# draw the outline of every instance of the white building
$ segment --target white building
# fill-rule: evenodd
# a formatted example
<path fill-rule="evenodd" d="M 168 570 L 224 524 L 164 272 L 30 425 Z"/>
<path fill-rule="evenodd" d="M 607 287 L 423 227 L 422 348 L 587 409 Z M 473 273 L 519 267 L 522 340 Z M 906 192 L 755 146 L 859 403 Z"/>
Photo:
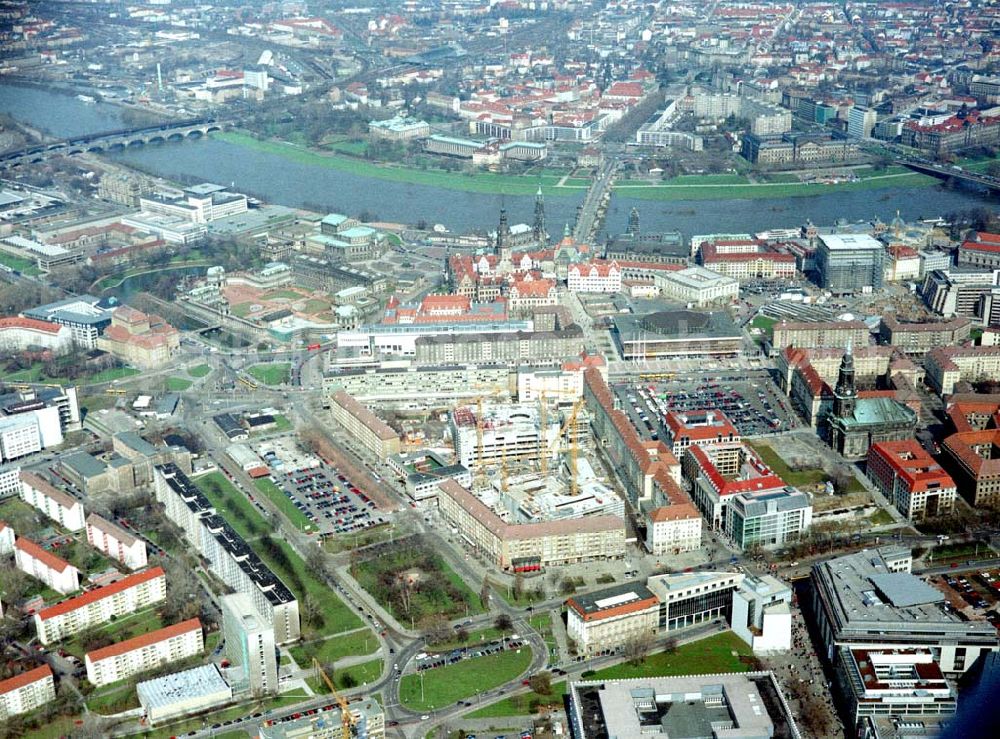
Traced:
<path fill-rule="evenodd" d="M 87 540 L 92 546 L 133 570 L 139 569 L 147 565 L 147 549 L 144 541 L 96 514 L 92 513 L 86 519 Z"/>
<path fill-rule="evenodd" d="M 578 653 L 589 656 L 604 650 L 616 650 L 634 640 L 652 636 L 658 631 L 658 617 L 660 606 L 658 599 L 647 587 L 637 583 L 629 583 L 596 592 L 572 597 L 567 601 L 567 635 L 575 643 Z"/>
<path fill-rule="evenodd" d="M 468 469 L 476 469 L 479 463 L 490 464 L 505 458 L 511 460 L 530 455 L 538 456 L 543 453 L 554 457 L 553 443 L 558 432 L 558 425 L 551 418 L 548 428 L 542 431 L 538 408 L 533 404 L 523 403 L 515 404 L 483 405 L 481 420 L 476 418 L 479 409 L 472 407 L 457 407 L 451 415 L 452 437 L 459 463 Z M 481 431 L 482 444 L 478 443 Z"/>
<path fill-rule="evenodd" d="M 82 348 L 89 349 L 96 349 L 98 336 L 111 324 L 112 314 L 117 304 L 113 305 L 108 301 L 89 295 L 80 295 L 24 311 L 23 317 L 40 320 L 68 327 L 72 333 L 73 342 Z"/>
<path fill-rule="evenodd" d="M 523 365 L 517 368 L 517 397 L 520 402 L 532 403 L 544 397 L 548 405 L 567 405 L 574 402 L 583 396 L 584 372 L 591 367 L 597 368 L 606 379 L 607 375 L 607 363 L 603 356 L 598 354 L 591 355 L 583 354 L 579 359 L 569 360 L 556 367 L 534 367 Z"/>
<path fill-rule="evenodd" d="M 247 595 L 239 593 L 221 597 L 220 602 L 223 619 L 222 627 L 226 654 L 232 665 L 229 669 L 229 681 L 238 693 L 246 693 L 255 696 L 277 693 L 278 687 L 278 667 L 273 626 L 258 613 Z"/>
<path fill-rule="evenodd" d="M 697 307 L 728 303 L 737 298 L 739 293 L 739 282 L 733 278 L 727 277 L 705 268 L 697 266 L 693 266 L 677 271 L 664 271 L 654 276 L 654 282 L 666 298 Z"/>
<path fill-rule="evenodd" d="M 0 466 L 0 500 L 14 496 L 19 496 L 21 492 L 20 471 L 20 467 L 11 465 L 7 466 Z"/>
<path fill-rule="evenodd" d="M 229 192 L 225 187 L 208 183 L 203 183 L 185 189 L 179 197 L 148 196 L 140 198 L 140 210 L 183 219 L 193 223 L 206 223 L 247 212 L 248 206 L 247 197 L 242 194 Z"/>
<path fill-rule="evenodd" d="M 646 515 L 647 530 L 645 546 L 650 553 L 657 556 L 695 550 L 701 546 L 702 532 L 702 518 L 692 506 L 657 506 L 650 509 Z"/>
<path fill-rule="evenodd" d="M 660 606 L 658 628 L 662 631 L 669 631 L 732 616 L 733 596 L 745 576 L 741 573 L 723 572 L 692 572 L 657 575 L 647 579 L 647 586 L 659 599 Z"/>
<path fill-rule="evenodd" d="M 54 405 L 0 418 L 0 462 L 16 459 L 62 443 L 63 439 L 59 408 Z"/>
<path fill-rule="evenodd" d="M 19 674 L 0 682 L 0 721 L 5 721 L 14 716 L 32 711 L 55 700 L 55 692 L 53 674 L 50 668 L 47 664 Z"/>
<path fill-rule="evenodd" d="M 34 614 L 36 633 L 41 644 L 46 645 L 98 625 L 109 623 L 115 618 L 119 618 L 160 602 L 166 598 L 166 584 L 164 572 L 159 566 L 126 577 L 106 586 L 95 588 L 75 597 L 42 609 Z"/>
<path fill-rule="evenodd" d="M 847 133 L 850 138 L 870 138 L 877 121 L 877 113 L 875 110 L 860 106 L 854 106 L 849 112 Z"/>
<path fill-rule="evenodd" d="M 0 520 L 0 555 L 5 555 L 13 553 L 15 541 L 15 534 L 12 528 L 4 522 Z"/>
<path fill-rule="evenodd" d="M 79 571 L 73 566 L 64 560 L 52 554 L 34 542 L 23 537 L 18 537 L 15 543 L 15 560 L 17 568 L 29 575 L 43 582 L 50 588 L 63 595 L 79 590 Z"/>
<path fill-rule="evenodd" d="M 95 686 L 104 685 L 126 679 L 136 674 L 196 655 L 203 651 L 204 641 L 201 622 L 197 617 L 186 621 L 137 636 L 87 653 L 85 659 L 88 681 Z"/>
<path fill-rule="evenodd" d="M 209 664 L 140 683 L 136 687 L 139 701 L 148 722 L 152 726 L 180 717 L 195 714 L 230 702 L 233 697 L 232 688 L 227 684 L 214 664 Z"/>
<path fill-rule="evenodd" d="M 84 529 L 86 525 L 84 508 L 81 502 L 65 492 L 56 488 L 43 478 L 33 472 L 21 471 L 20 475 L 21 487 L 21 499 L 29 505 L 39 510 L 62 527 L 70 531 L 75 532 Z"/>
<path fill-rule="evenodd" d="M 567 287 L 570 292 L 601 293 L 616 293 L 621 292 L 622 280 L 622 273 L 616 261 L 606 262 L 595 262 L 574 264 L 569 267 L 567 274 Z"/>
<path fill-rule="evenodd" d="M 749 575 L 741 582 L 733 597 L 731 624 L 734 633 L 750 645 L 755 654 L 765 654 L 790 650 L 792 644 L 791 587 L 772 576 L 764 574 L 759 576 Z"/>
<path fill-rule="evenodd" d="M 0 319 L 0 351 L 14 353 L 28 350 L 45 349 L 57 354 L 68 352 L 72 347 L 72 332 L 68 327 L 32 318 L 10 316 Z"/>

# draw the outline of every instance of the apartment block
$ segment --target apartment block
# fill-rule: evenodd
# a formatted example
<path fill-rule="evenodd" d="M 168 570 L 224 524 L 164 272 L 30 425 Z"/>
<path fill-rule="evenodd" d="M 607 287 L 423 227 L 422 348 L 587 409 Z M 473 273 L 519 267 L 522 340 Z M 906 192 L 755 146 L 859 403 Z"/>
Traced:
<path fill-rule="evenodd" d="M 20 475 L 21 487 L 21 499 L 26 503 L 39 510 L 62 527 L 73 532 L 79 531 L 85 528 L 85 515 L 82 503 L 67 493 L 56 488 L 43 478 L 33 472 L 21 471 Z"/>
<path fill-rule="evenodd" d="M 55 689 L 52 670 L 47 664 L 42 666 L 26 671 L 0 682 L 0 721 L 5 721 L 14 716 L 32 711 L 55 700 Z"/>
<path fill-rule="evenodd" d="M 970 338 L 972 323 L 968 317 L 959 316 L 947 321 L 926 322 L 901 322 L 892 313 L 882 316 L 879 331 L 879 336 L 882 343 L 898 348 L 905 353 L 919 356 L 939 346 L 954 346 Z"/>
<path fill-rule="evenodd" d="M 96 626 L 108 623 L 114 619 L 130 614 L 164 600 L 166 596 L 166 583 L 164 571 L 158 566 L 126 577 L 111 584 L 94 589 L 41 610 L 33 615 L 37 635 L 41 644 L 46 645 Z"/>
<path fill-rule="evenodd" d="M 398 434 L 368 409 L 343 390 L 334 393 L 331 399 L 331 413 L 334 420 L 341 425 L 348 435 L 357 441 L 383 463 L 393 454 L 398 454 L 400 450 L 400 442 Z"/>
<path fill-rule="evenodd" d="M 567 601 L 567 636 L 575 642 L 578 653 L 589 656 L 601 651 L 624 647 L 631 641 L 654 635 L 658 632 L 659 601 L 655 595 L 643 585 L 630 583 L 571 598 Z"/>
<path fill-rule="evenodd" d="M 833 347 L 845 347 L 849 344 L 857 348 L 869 345 L 869 329 L 861 320 L 847 321 L 815 322 L 798 322 L 782 321 L 773 326 L 772 348 L 778 350 L 791 346 L 802 348 Z"/>
<path fill-rule="evenodd" d="M 100 686 L 126 679 L 134 675 L 199 654 L 204 650 L 204 640 L 201 622 L 197 617 L 189 620 L 160 629 L 86 653 L 85 660 L 88 681 L 94 685 Z"/>
<path fill-rule="evenodd" d="M 899 441 L 876 442 L 868 450 L 866 473 L 876 486 L 895 506 L 903 515 L 912 520 L 949 514 L 953 509 L 957 492 L 956 484 L 948 474 L 915 439 Z"/>
<path fill-rule="evenodd" d="M 79 590 L 79 570 L 64 560 L 52 554 L 34 542 L 23 537 L 18 537 L 14 545 L 16 565 L 18 569 L 35 578 L 44 582 L 47 586 L 63 595 Z"/>
<path fill-rule="evenodd" d="M 86 519 L 87 540 L 92 546 L 133 570 L 144 568 L 148 564 L 146 546 L 144 541 L 134 536 L 122 528 L 91 512 Z"/>
<path fill-rule="evenodd" d="M 955 386 L 958 382 L 1000 378 L 1000 346 L 972 346 L 970 347 L 939 347 L 927 353 L 924 364 L 928 383 L 942 396 L 954 393 Z"/>
<path fill-rule="evenodd" d="M 258 696 L 275 693 L 278 689 L 278 665 L 273 626 L 262 618 L 247 595 L 240 593 L 221 597 L 220 602 L 223 619 L 222 627 L 225 643 L 225 652 L 232 665 L 230 683 L 237 692 Z"/>

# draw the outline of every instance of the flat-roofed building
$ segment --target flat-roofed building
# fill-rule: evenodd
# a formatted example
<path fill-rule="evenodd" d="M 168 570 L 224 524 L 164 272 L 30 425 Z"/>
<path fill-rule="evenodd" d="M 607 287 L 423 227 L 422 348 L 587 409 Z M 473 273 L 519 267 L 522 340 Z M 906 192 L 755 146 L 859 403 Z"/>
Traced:
<path fill-rule="evenodd" d="M 746 673 L 641 678 L 621 680 L 574 681 L 569 684 L 568 722 L 572 739 L 603 739 L 607 737 L 639 737 L 651 734 L 650 727 L 654 727 L 656 734 L 669 737 L 725 737 L 729 739 L 759 739 L 763 737 L 783 737 L 787 739 L 802 739 L 795 720 L 772 672 L 750 672 Z"/>
<path fill-rule="evenodd" d="M 770 575 L 747 575 L 734 593 L 730 623 L 734 633 L 750 645 L 755 655 L 789 651 L 792 647 L 792 591 L 789 585 Z"/>
<path fill-rule="evenodd" d="M 882 547 L 877 549 L 866 549 L 815 564 L 812 569 L 813 604 L 820 636 L 825 646 L 826 656 L 835 666 L 841 649 L 925 649 L 937 654 L 941 669 L 945 674 L 964 673 L 980 655 L 1000 648 L 997 631 L 988 621 L 968 621 L 946 606 L 946 598 L 941 591 L 911 573 L 912 555 L 907 547 Z"/>
<path fill-rule="evenodd" d="M 867 476 L 895 507 L 910 520 L 920 520 L 924 518 L 951 514 L 958 491 L 954 481 L 948 474 L 915 439 L 888 442 L 877 442 L 869 448 L 866 467 Z"/>
<path fill-rule="evenodd" d="M 381 462 L 385 462 L 390 455 L 400 453 L 400 436 L 369 409 L 342 390 L 337 390 L 331 398 L 331 413 L 334 420 L 342 426 L 347 433 L 369 451 Z"/>
<path fill-rule="evenodd" d="M 22 314 L 26 317 L 69 327 L 74 343 L 84 349 L 95 349 L 100 335 L 111 325 L 113 312 L 118 303 L 88 295 L 66 298 L 66 299 L 27 310 Z"/>
<path fill-rule="evenodd" d="M 743 345 L 743 335 L 724 311 L 716 311 L 711 313 L 688 310 L 665 310 L 643 315 L 618 314 L 613 319 L 615 328 L 613 333 L 623 360 L 726 356 L 736 356 L 741 353 Z"/>
<path fill-rule="evenodd" d="M 223 619 L 222 627 L 226 654 L 231 663 L 231 674 L 235 677 L 229 681 L 239 693 L 248 693 L 254 697 L 278 692 L 278 663 L 273 626 L 257 612 L 247 594 L 238 593 L 221 597 L 220 603 Z"/>
<path fill-rule="evenodd" d="M 34 542 L 23 537 L 18 537 L 14 544 L 16 566 L 20 570 L 44 583 L 50 588 L 63 595 L 79 590 L 79 572 L 76 567 L 46 550 Z"/>
<path fill-rule="evenodd" d="M 62 443 L 63 438 L 59 409 L 53 406 L 44 406 L 33 410 L 17 411 L 12 415 L 0 416 L 0 462 L 14 460 Z"/>
<path fill-rule="evenodd" d="M 330 710 L 316 715 L 306 716 L 291 721 L 271 722 L 270 726 L 262 725 L 259 730 L 259 739 L 341 739 L 343 735 L 343 724 L 339 707 L 335 705 Z M 349 704 L 349 710 L 352 717 L 352 737 L 359 739 L 384 739 L 386 726 L 384 713 L 379 701 L 371 697 L 358 700 L 352 700 Z"/>
<path fill-rule="evenodd" d="M 86 520 L 87 540 L 92 546 L 133 570 L 144 568 L 148 564 L 146 546 L 144 541 L 115 524 L 94 513 L 90 513 Z"/>
<path fill-rule="evenodd" d="M 24 502 L 41 511 L 47 516 L 65 529 L 75 532 L 84 529 L 86 525 L 84 508 L 81 502 L 65 492 L 56 488 L 45 479 L 34 473 L 22 470 L 20 474 L 21 488 L 21 498 Z"/>
<path fill-rule="evenodd" d="M 5 721 L 14 716 L 29 712 L 53 702 L 56 698 L 52 669 L 46 664 L 21 673 L 0 682 L 0 721 Z"/>
<path fill-rule="evenodd" d="M 935 348 L 926 354 L 924 362 L 928 384 L 942 396 L 953 394 L 956 382 L 964 381 L 978 381 L 984 379 L 1000 379 L 1000 346 L 981 346 L 959 347 L 950 346 Z"/>
<path fill-rule="evenodd" d="M 570 598 L 567 602 L 567 636 L 575 642 L 578 653 L 589 656 L 605 650 L 613 651 L 626 646 L 629 642 L 650 638 L 658 632 L 659 600 L 649 589 L 639 583 L 629 583 Z"/>
<path fill-rule="evenodd" d="M 438 507 L 445 519 L 459 531 L 459 535 L 489 561 L 504 570 L 521 571 L 535 570 L 546 566 L 578 563 L 596 560 L 619 559 L 625 555 L 625 523 L 616 515 L 600 515 L 525 524 L 512 524 L 505 521 L 478 498 L 454 480 L 445 480 L 439 484 L 437 500 Z"/>
<path fill-rule="evenodd" d="M 881 242 L 866 234 L 818 234 L 819 244 L 816 260 L 820 286 L 839 293 L 850 292 L 862 292 L 881 289 L 884 278 L 885 246 Z"/>
<path fill-rule="evenodd" d="M 77 596 L 45 608 L 35 613 L 33 617 L 39 642 L 45 645 L 130 614 L 164 600 L 166 596 L 166 583 L 164 571 L 158 566 L 125 577 L 111 584 L 95 588 Z"/>
<path fill-rule="evenodd" d="M 931 651 L 927 649 L 881 649 L 844 647 L 840 650 L 839 662 L 842 667 L 838 674 L 839 686 L 846 699 L 853 725 L 857 725 L 869 717 L 889 715 L 900 717 L 947 715 L 955 713 L 957 705 L 957 690 L 944 676 Z"/>
<path fill-rule="evenodd" d="M 743 573 L 723 572 L 692 572 L 688 573 L 672 573 L 650 576 L 646 584 L 649 589 L 659 599 L 658 627 L 660 631 L 669 631 L 723 618 L 731 620 L 734 593 L 744 578 Z"/>
<path fill-rule="evenodd" d="M 223 678 L 215 664 L 208 664 L 139 683 L 135 688 L 145 717 L 152 727 L 179 717 L 192 715 L 230 702 L 233 697 L 233 691 Z"/>
<path fill-rule="evenodd" d="M 88 682 L 97 686 L 104 685 L 126 679 L 134 675 L 199 654 L 204 650 L 204 640 L 201 622 L 197 617 L 175 624 L 85 653 L 85 662 Z"/>
<path fill-rule="evenodd" d="M 850 344 L 860 347 L 868 345 L 870 334 L 868 327 L 860 320 L 845 321 L 815 322 L 800 322 L 780 321 L 773 326 L 772 346 L 776 351 L 791 346 L 802 348 L 831 347 L 844 347 Z"/>
<path fill-rule="evenodd" d="M 796 259 L 794 255 L 757 240 L 745 240 L 733 241 L 720 240 L 701 244 L 698 253 L 699 264 L 714 272 L 738 280 L 761 279 L 787 279 L 794 278 L 796 271 Z"/>
<path fill-rule="evenodd" d="M 666 298 L 696 307 L 727 304 L 739 295 L 739 281 L 704 267 L 694 266 L 676 271 L 668 271 L 658 272 L 654 277 L 654 282 Z"/>
<path fill-rule="evenodd" d="M 892 313 L 882 316 L 879 331 L 879 335 L 882 343 L 895 347 L 907 354 L 921 355 L 939 346 L 953 346 L 970 339 L 972 324 L 968 317 L 958 316 L 950 320 L 929 322 L 901 322 Z"/>

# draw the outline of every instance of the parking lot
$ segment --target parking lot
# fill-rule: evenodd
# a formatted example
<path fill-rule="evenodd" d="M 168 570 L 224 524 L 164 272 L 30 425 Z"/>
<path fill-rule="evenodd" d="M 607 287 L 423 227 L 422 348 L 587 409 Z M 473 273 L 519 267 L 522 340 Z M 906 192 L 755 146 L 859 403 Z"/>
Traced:
<path fill-rule="evenodd" d="M 376 508 L 375 503 L 343 474 L 332 468 L 322 464 L 320 466 L 283 473 L 276 472 L 272 474 L 272 479 L 290 500 L 318 529 L 320 536 L 351 533 L 384 523 L 386 519 Z"/>
<path fill-rule="evenodd" d="M 984 571 L 958 573 L 932 578 L 932 582 L 944 593 L 951 608 L 972 616 L 985 616 L 995 626 L 1000 627 L 1000 617 L 997 613 L 996 605 L 1000 597 L 1000 570 L 986 570 Z"/>
<path fill-rule="evenodd" d="M 642 435 L 654 440 L 663 437 L 665 430 L 663 419 L 668 411 L 718 410 L 723 412 L 736 427 L 742 436 L 749 437 L 781 432 L 796 428 L 799 424 L 786 399 L 781 397 L 771 381 L 764 373 L 747 373 L 740 376 L 720 375 L 691 380 L 680 377 L 613 386 L 623 408 Z"/>
<path fill-rule="evenodd" d="M 499 653 L 506 650 L 519 649 L 523 644 L 518 635 L 514 634 L 507 639 L 492 641 L 488 643 L 454 649 L 447 652 L 437 653 L 423 653 L 416 655 L 415 661 L 416 671 L 421 671 L 456 663 L 464 659 L 472 659 Z"/>

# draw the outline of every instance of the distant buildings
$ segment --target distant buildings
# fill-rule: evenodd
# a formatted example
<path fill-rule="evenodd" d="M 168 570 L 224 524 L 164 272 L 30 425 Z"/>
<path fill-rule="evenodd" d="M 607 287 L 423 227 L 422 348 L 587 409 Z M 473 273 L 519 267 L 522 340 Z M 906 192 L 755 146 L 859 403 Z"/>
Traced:
<path fill-rule="evenodd" d="M 1000 117 L 983 115 L 979 110 L 964 111 L 941 122 L 924 123 L 919 121 L 910 121 L 903 125 L 901 139 L 903 145 L 924 150 L 932 154 L 937 155 L 979 146 L 997 146 L 1000 142 Z"/>
<path fill-rule="evenodd" d="M 829 134 L 814 134 L 787 132 L 783 134 L 758 135 L 753 133 L 744 134 L 741 155 L 750 162 L 773 166 L 777 165 L 846 162 L 857 160 L 862 153 L 857 141 L 844 138 L 836 138 Z"/>
<path fill-rule="evenodd" d="M 55 687 L 51 668 L 46 664 L 21 673 L 0 682 L 0 721 L 5 721 L 17 715 L 29 712 L 55 701 Z"/>
<path fill-rule="evenodd" d="M 606 262 L 593 261 L 589 263 L 584 263 L 569 265 L 567 276 L 567 289 L 571 292 L 602 293 L 616 293 L 621 292 L 622 284 L 622 275 L 621 270 L 616 261 Z"/>
<path fill-rule="evenodd" d="M 140 210 L 149 213 L 173 217 L 191 223 L 204 224 L 230 216 L 244 213 L 248 210 L 247 195 L 229 192 L 224 186 L 207 183 L 201 183 L 184 189 L 181 194 L 171 197 L 156 195 L 141 196 L 139 202 Z"/>
<path fill-rule="evenodd" d="M 963 342 L 970 337 L 972 324 L 968 317 L 958 316 L 950 320 L 935 322 L 901 322 L 891 313 L 882 316 L 879 332 L 882 342 L 908 354 L 921 356 L 937 346 L 954 346 Z"/>
<path fill-rule="evenodd" d="M 88 681 L 96 687 L 126 679 L 136 674 L 184 659 L 202 653 L 204 646 L 203 630 L 199 619 L 195 618 L 150 632 L 86 653 L 84 661 L 86 668 Z"/>
<path fill-rule="evenodd" d="M 789 279 L 794 277 L 797 272 L 795 255 L 756 240 L 734 241 L 721 240 L 701 244 L 698 250 L 698 260 L 701 265 L 714 272 L 738 280 L 763 279 Z"/>
<path fill-rule="evenodd" d="M 430 135 L 430 125 L 425 121 L 413 118 L 394 117 L 389 119 L 372 121 L 369 124 L 369 134 L 374 139 L 382 139 L 396 142 L 424 138 Z"/>
<path fill-rule="evenodd" d="M 805 348 L 827 347 L 862 346 L 868 346 L 870 333 L 866 324 L 858 320 L 849 321 L 805 322 L 780 321 L 772 326 L 773 336 L 771 344 L 776 351 L 790 346 Z"/>
<path fill-rule="evenodd" d="M 908 519 L 916 521 L 924 518 L 951 514 L 954 505 L 957 492 L 955 482 L 916 440 L 910 439 L 872 444 L 867 454 L 866 474 L 893 505 Z"/>
<path fill-rule="evenodd" d="M 870 236 L 858 234 L 820 234 L 816 260 L 820 286 L 836 293 L 865 292 L 882 288 L 884 279 L 884 270 L 885 248 L 883 244 Z"/>

